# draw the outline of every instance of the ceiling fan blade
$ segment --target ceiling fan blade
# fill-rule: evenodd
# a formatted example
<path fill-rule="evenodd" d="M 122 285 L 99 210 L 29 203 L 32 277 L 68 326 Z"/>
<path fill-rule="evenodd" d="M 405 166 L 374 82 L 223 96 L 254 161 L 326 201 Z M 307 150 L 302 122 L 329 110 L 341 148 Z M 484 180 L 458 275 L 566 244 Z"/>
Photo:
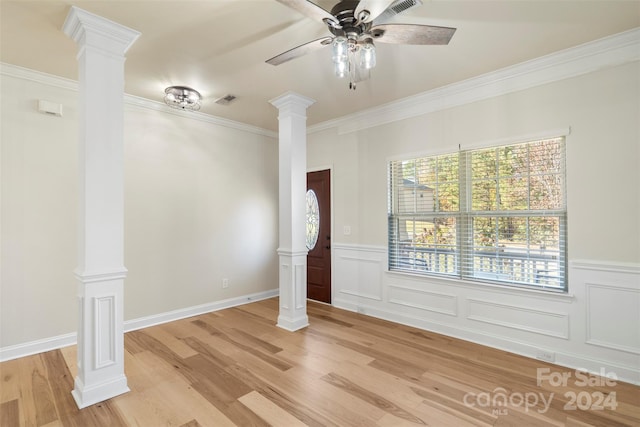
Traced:
<path fill-rule="evenodd" d="M 368 11 L 369 13 L 367 17 L 362 22 L 371 22 L 389 7 L 396 0 L 360 0 L 355 10 L 354 15 L 357 19 L 362 11 Z"/>
<path fill-rule="evenodd" d="M 447 45 L 450 41 L 456 30 L 456 28 L 411 24 L 383 24 L 372 27 L 369 32 L 372 36 L 374 40 L 385 43 L 402 44 L 427 45 Z"/>
<path fill-rule="evenodd" d="M 316 20 L 320 22 L 325 22 L 327 19 L 333 22 L 337 23 L 336 18 L 330 13 L 324 9 L 312 2 L 307 0 L 275 0 L 291 8 L 312 19 Z"/>
<path fill-rule="evenodd" d="M 306 54 L 331 44 L 332 37 L 324 37 L 319 39 L 318 39 L 296 47 L 276 56 L 272 58 L 267 60 L 266 63 L 273 65 L 279 65 L 290 60 L 297 58 Z"/>

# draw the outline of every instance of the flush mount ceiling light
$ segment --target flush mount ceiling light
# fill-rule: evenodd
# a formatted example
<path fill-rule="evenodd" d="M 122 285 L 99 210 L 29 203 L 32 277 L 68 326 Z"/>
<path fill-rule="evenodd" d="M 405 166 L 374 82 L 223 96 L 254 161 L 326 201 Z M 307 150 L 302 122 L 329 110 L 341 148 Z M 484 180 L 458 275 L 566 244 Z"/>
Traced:
<path fill-rule="evenodd" d="M 191 88 L 184 86 L 170 86 L 165 89 L 165 95 L 164 100 L 166 104 L 172 108 L 186 110 L 199 111 L 201 104 L 201 96 L 199 92 Z"/>

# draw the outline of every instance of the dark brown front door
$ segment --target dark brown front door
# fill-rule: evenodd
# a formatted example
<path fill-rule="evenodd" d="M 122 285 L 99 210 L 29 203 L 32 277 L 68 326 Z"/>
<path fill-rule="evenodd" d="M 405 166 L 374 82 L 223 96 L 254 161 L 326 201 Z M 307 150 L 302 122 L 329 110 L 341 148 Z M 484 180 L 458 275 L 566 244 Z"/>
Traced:
<path fill-rule="evenodd" d="M 330 179 L 330 170 L 319 171 L 307 173 L 307 206 L 308 218 L 312 223 L 307 226 L 308 233 L 314 233 L 317 223 L 317 240 L 313 235 L 307 239 L 307 246 L 309 250 L 307 258 L 307 296 L 311 299 L 324 302 L 331 303 L 331 244 Z M 317 198 L 317 208 L 313 200 Z"/>

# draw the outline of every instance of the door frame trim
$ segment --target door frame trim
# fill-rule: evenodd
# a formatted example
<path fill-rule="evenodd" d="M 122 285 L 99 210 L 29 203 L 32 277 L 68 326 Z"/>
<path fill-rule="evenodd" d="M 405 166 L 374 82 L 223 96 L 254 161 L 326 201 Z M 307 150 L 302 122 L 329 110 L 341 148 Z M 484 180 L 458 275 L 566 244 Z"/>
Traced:
<path fill-rule="evenodd" d="M 333 246 L 335 234 L 334 233 L 334 215 L 334 183 L 333 164 L 329 164 L 328 166 L 326 165 L 315 166 L 307 169 L 306 174 L 313 172 L 317 172 L 327 170 L 329 170 L 330 180 L 330 205 L 331 213 L 330 218 L 331 226 L 330 224 L 331 246 L 332 247 L 331 254 L 331 303 L 330 305 L 334 306 L 334 281 L 333 266 L 335 262 Z"/>

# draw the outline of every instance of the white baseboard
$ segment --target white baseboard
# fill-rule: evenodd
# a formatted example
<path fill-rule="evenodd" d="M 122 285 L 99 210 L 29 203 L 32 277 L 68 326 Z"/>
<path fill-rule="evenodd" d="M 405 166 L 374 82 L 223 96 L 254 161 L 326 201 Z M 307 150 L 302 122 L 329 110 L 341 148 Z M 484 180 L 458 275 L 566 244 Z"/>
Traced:
<path fill-rule="evenodd" d="M 6 361 L 61 348 L 77 344 L 77 335 L 75 332 L 20 344 L 0 348 L 0 362 Z"/>
<path fill-rule="evenodd" d="M 271 298 L 279 295 L 278 289 L 270 290 L 242 296 L 172 311 L 155 315 L 129 320 L 124 322 L 124 331 L 127 332 L 198 315 L 238 306 L 253 302 Z M 57 336 L 1 348 L 0 349 L 0 362 L 6 361 L 61 348 L 77 344 L 77 335 L 75 332 Z"/>
<path fill-rule="evenodd" d="M 126 321 L 124 323 L 124 332 L 128 332 L 152 326 L 216 311 L 270 298 L 278 296 L 279 292 L 278 289 L 271 290 L 209 303 L 159 314 Z"/>

